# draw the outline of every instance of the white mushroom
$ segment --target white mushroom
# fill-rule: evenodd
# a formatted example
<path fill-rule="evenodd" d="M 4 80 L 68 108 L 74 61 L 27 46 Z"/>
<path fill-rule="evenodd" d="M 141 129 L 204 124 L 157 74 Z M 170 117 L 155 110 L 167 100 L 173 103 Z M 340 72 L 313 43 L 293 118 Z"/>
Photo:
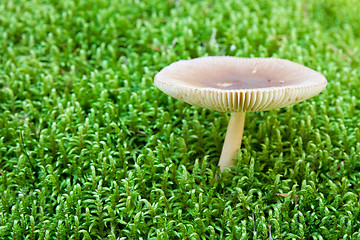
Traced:
<path fill-rule="evenodd" d="M 182 100 L 190 104 L 222 112 L 232 112 L 219 162 L 221 172 L 224 168 L 234 165 L 233 161 L 241 145 L 245 118 L 245 112 L 264 111 L 280 108 L 300 102 L 310 98 L 318 94 L 326 87 L 327 83 L 325 78 L 322 74 L 304 66 L 284 59 L 268 58 L 243 58 L 224 56 L 217 57 L 205 57 L 175 62 L 161 70 L 155 77 L 155 83 L 157 87 L 165 93 L 177 99 Z"/>

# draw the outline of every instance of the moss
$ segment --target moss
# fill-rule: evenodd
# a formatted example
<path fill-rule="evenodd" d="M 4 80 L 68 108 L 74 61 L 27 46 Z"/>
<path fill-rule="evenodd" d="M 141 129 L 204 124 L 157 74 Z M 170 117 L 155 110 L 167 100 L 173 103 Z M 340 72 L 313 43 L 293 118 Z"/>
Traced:
<path fill-rule="evenodd" d="M 355 0 L 344 3 L 336 1 L 262 1 L 191 1 L 172 0 L 134 1 L 67 0 L 63 1 L 9 0 L 0 2 L 0 238 L 9 239 L 270 239 L 270 230 L 273 239 L 356 239 L 360 237 L 359 211 L 360 177 L 360 134 L 359 29 L 360 18 L 355 10 L 360 6 Z M 228 173 L 220 174 L 217 182 L 214 178 L 228 119 L 227 114 L 197 108 L 167 97 L 153 85 L 153 76 L 163 67 L 174 61 L 207 55 L 226 55 L 246 57 L 281 57 L 300 63 L 322 72 L 330 82 L 325 91 L 312 99 L 296 105 L 275 111 L 248 114 L 243 143 L 236 166 Z"/>

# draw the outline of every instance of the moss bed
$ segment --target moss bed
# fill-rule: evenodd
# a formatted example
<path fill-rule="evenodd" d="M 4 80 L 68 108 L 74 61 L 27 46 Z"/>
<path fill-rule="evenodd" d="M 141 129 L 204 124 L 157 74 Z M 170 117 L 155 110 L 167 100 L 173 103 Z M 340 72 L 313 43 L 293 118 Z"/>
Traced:
<path fill-rule="evenodd" d="M 196 1 L 174 0 L 5 0 L 0 2 L 0 239 L 331 239 L 360 239 L 360 48 L 360 2 L 356 0 L 267 0 L 263 1 L 243 0 L 202 0 Z M 243 143 L 236 166 L 215 178 L 219 171 L 217 164 L 230 114 L 197 108 L 168 97 L 154 86 L 153 77 L 160 69 L 174 61 L 210 55 L 226 55 L 242 57 L 275 57 L 288 59 L 322 72 L 330 82 L 323 93 L 305 102 L 278 110 L 247 114 Z"/>

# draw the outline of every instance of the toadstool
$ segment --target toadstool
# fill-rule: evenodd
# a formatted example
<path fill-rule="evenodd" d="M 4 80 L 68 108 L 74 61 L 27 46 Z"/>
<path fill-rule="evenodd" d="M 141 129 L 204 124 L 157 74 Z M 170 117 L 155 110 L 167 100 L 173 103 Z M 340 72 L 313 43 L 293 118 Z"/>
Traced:
<path fill-rule="evenodd" d="M 322 74 L 307 67 L 288 60 L 275 58 L 244 58 L 224 56 L 204 57 L 174 62 L 157 73 L 154 80 L 156 86 L 162 91 L 170 96 L 193 105 L 222 112 L 231 112 L 231 117 L 228 126 L 219 162 L 221 172 L 227 167 L 234 165 L 233 161 L 241 145 L 246 112 L 266 111 L 280 108 L 300 102 L 319 94 L 327 86 L 327 80 Z"/>

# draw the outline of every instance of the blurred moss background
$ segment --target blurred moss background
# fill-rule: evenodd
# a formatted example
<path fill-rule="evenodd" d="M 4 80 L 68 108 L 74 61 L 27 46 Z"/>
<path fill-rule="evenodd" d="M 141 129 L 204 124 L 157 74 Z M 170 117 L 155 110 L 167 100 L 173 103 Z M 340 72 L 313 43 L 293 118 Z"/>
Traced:
<path fill-rule="evenodd" d="M 360 2 L 356 0 L 301 0 L 297 1 L 281 0 L 231 0 L 225 1 L 141 0 L 5 0 L 0 2 L 0 239 L 360 239 L 360 172 L 360 87 L 359 82 L 360 40 Z M 197 108 L 166 96 L 153 85 L 153 76 L 165 66 L 177 60 L 208 55 L 228 55 L 242 57 L 279 57 L 298 62 L 323 73 L 329 82 L 325 91 L 312 99 L 284 109 L 247 115 L 243 144 L 236 165 L 231 172 L 220 174 L 217 182 L 214 178 L 228 120 L 228 114 Z"/>

